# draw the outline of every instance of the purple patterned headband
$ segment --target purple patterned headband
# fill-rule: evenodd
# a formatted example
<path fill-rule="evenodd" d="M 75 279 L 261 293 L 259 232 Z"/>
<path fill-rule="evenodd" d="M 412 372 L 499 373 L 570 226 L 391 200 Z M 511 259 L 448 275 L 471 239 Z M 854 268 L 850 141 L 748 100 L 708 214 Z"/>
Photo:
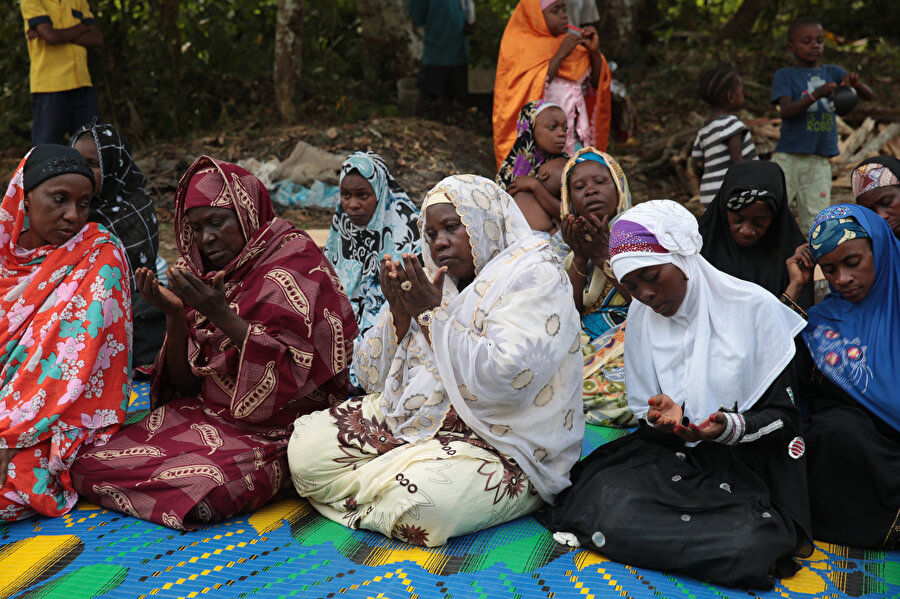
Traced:
<path fill-rule="evenodd" d="M 638 252 L 668 254 L 669 252 L 660 244 L 655 236 L 642 225 L 625 219 L 619 219 L 614 225 L 610 234 L 609 245 L 609 257 L 612 258 L 617 255 L 628 252 Z"/>

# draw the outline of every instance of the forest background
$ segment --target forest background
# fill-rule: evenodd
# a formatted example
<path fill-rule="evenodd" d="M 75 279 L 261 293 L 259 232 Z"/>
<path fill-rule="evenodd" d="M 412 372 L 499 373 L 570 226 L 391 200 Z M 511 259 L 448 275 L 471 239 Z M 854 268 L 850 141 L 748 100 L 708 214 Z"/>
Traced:
<path fill-rule="evenodd" d="M 89 52 L 92 78 L 98 92 L 104 117 L 122 130 L 150 180 L 150 189 L 163 213 L 171 204 L 171 193 L 179 175 L 200 152 L 231 160 L 285 158 L 300 138 L 338 154 L 368 148 L 383 154 L 397 177 L 416 200 L 442 176 L 466 170 L 492 177 L 495 171 L 491 149 L 490 95 L 478 94 L 445 125 L 413 118 L 398 97 L 397 80 L 415 76 L 422 39 L 406 15 L 406 0 L 91 0 L 91 7 L 105 36 L 105 46 Z M 697 96 L 697 81 L 701 70 L 722 64 L 733 65 L 745 81 L 745 118 L 778 116 L 768 99 L 774 70 L 793 63 L 784 46 L 788 22 L 801 15 L 821 19 L 828 39 L 825 60 L 855 71 L 875 90 L 877 100 L 862 105 L 845 119 L 853 127 L 872 114 L 882 122 L 900 122 L 897 99 L 900 86 L 900 11 L 893 0 L 599 0 L 601 50 L 619 65 L 618 75 L 638 116 L 637 130 L 630 142 L 610 145 L 612 154 L 623 157 L 636 201 L 664 196 L 686 201 L 690 195 L 675 153 L 664 150 L 683 146 L 709 111 Z M 28 149 L 31 118 L 27 51 L 22 18 L 17 6 L 0 14 L 0 175 L 7 176 Z M 476 0 L 477 26 L 471 38 L 470 70 L 494 69 L 504 27 L 516 3 L 508 0 Z M 307 226 L 327 223 L 330 217 L 309 212 L 293 216 Z"/>

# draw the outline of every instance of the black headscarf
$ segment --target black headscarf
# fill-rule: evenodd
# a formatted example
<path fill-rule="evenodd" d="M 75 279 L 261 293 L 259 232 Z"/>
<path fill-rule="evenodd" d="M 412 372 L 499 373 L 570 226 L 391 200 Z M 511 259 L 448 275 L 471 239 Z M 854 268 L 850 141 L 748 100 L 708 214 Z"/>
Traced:
<path fill-rule="evenodd" d="M 88 178 L 94 191 L 95 183 L 94 174 L 81 154 L 70 147 L 54 144 L 42 144 L 33 148 L 28 157 L 23 170 L 23 189 L 27 193 L 42 183 L 52 178 L 65 174 L 80 174 Z"/>
<path fill-rule="evenodd" d="M 89 136 L 97 146 L 101 173 L 101 184 L 99 193 L 91 200 L 89 220 L 103 225 L 120 240 L 125 249 L 132 274 L 141 266 L 155 271 L 155 263 L 159 245 L 157 217 L 154 203 L 145 192 L 146 178 L 135 164 L 118 131 L 112 125 L 93 122 L 78 131 L 72 138 L 73 146 L 82 136 Z"/>
<path fill-rule="evenodd" d="M 739 162 L 730 167 L 720 189 L 700 220 L 699 227 L 704 243 L 700 254 L 718 269 L 738 278 L 758 284 L 778 297 L 783 293 L 790 280 L 785 262 L 806 239 L 801 232 L 788 207 L 784 174 L 777 164 L 767 161 L 752 160 Z M 729 210 L 736 212 L 757 201 L 761 201 L 770 207 L 773 213 L 772 223 L 765 235 L 753 247 L 742 247 L 735 242 L 728 225 L 727 214 Z M 813 304 L 812 286 L 808 285 L 797 302 L 804 308 Z"/>

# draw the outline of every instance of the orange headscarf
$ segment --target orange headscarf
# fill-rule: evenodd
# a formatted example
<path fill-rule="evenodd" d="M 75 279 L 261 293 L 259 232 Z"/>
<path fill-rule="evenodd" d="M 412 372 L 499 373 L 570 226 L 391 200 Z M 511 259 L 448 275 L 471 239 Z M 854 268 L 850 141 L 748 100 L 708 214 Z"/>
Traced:
<path fill-rule="evenodd" d="M 516 138 L 516 123 L 519 112 L 525 103 L 542 99 L 549 63 L 560 47 L 563 36 L 553 37 L 547 26 L 541 7 L 541 0 L 520 0 L 507 25 L 502 38 L 494 87 L 493 126 L 495 156 L 498 168 L 508 154 Z M 598 85 L 595 108 L 592 121 L 596 134 L 595 147 L 606 151 L 609 131 L 611 110 L 609 89 L 611 77 L 604 57 Z M 591 67 L 589 52 L 584 46 L 578 46 L 560 64 L 557 76 L 574 81 L 582 77 Z"/>

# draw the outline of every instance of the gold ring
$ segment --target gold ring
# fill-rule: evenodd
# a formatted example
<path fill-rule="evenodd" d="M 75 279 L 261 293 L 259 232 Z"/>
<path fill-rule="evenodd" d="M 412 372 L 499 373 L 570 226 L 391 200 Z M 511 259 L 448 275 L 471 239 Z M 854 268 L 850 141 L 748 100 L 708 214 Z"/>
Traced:
<path fill-rule="evenodd" d="M 590 242 L 592 241 L 592 239 L 591 235 L 586 233 L 584 236 L 585 241 Z"/>
<path fill-rule="evenodd" d="M 405 291 L 408 291 L 412 289 L 412 283 L 408 280 L 404 280 L 400 285 L 401 289 Z"/>

